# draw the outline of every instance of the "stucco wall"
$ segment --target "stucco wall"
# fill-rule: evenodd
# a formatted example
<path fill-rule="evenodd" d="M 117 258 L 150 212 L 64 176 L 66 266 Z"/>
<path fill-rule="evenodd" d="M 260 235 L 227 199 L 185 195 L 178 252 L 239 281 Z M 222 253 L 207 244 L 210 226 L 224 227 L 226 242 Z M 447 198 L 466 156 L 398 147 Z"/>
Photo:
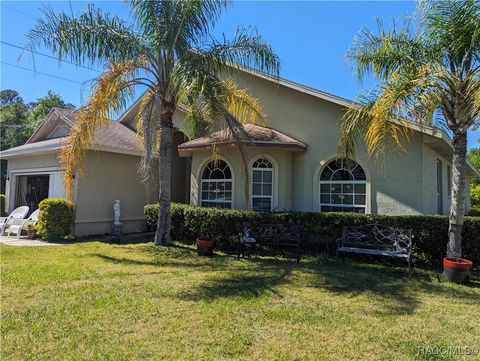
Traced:
<path fill-rule="evenodd" d="M 259 99 L 266 115 L 266 125 L 282 132 L 307 144 L 309 148 L 304 152 L 291 153 L 279 151 L 269 151 L 279 164 L 279 173 L 283 174 L 283 167 L 286 167 L 287 178 L 278 177 L 276 186 L 280 194 L 278 208 L 302 211 L 319 211 L 319 175 L 325 164 L 336 156 L 339 133 L 339 122 L 344 110 L 342 106 L 335 104 L 243 72 L 237 72 L 232 74 L 240 87 L 247 88 L 250 94 Z M 355 160 L 366 170 L 368 182 L 367 212 L 392 215 L 437 213 L 437 194 L 436 159 L 442 160 L 442 182 L 443 214 L 449 214 L 450 200 L 448 192 L 447 167 L 451 165 L 451 160 L 440 155 L 424 143 L 424 135 L 416 131 L 409 144 L 405 153 L 387 153 L 381 163 L 368 156 L 365 145 L 360 142 Z M 219 153 L 234 165 L 236 178 L 235 208 L 245 208 L 245 202 L 238 197 L 243 190 L 238 189 L 239 179 L 243 182 L 240 156 L 231 150 L 223 150 Z M 196 198 L 195 191 L 201 169 L 209 152 L 193 153 L 192 164 L 192 193 Z M 466 206 L 469 210 L 470 199 L 467 191 L 466 198 Z M 194 198 L 191 203 L 198 204 L 198 199 Z"/>
<path fill-rule="evenodd" d="M 27 156 L 8 159 L 8 163 L 7 170 L 9 172 L 13 170 L 26 169 L 39 169 L 51 167 L 58 167 L 59 165 L 57 158 L 56 153 L 45 153 L 47 154 L 31 155 Z"/>
<path fill-rule="evenodd" d="M 437 160 L 440 160 L 442 165 L 442 195 L 443 205 L 442 203 L 443 210 L 442 214 L 448 214 L 450 207 L 450 196 L 448 192 L 448 176 L 447 167 L 451 167 L 451 161 L 440 155 L 428 146 L 424 144 L 423 151 L 423 209 L 425 214 L 438 214 L 437 180 Z"/>
<path fill-rule="evenodd" d="M 121 220 L 124 232 L 131 232 L 145 229 L 143 207 L 148 201 L 144 185 L 140 181 L 137 171 L 137 167 L 140 157 L 113 153 L 88 151 L 85 160 L 85 176 L 77 179 L 75 235 L 81 235 L 109 233 L 114 219 L 113 208 L 113 202 L 119 198 L 121 205 Z"/>
<path fill-rule="evenodd" d="M 244 73 L 236 73 L 235 80 L 243 87 L 248 88 L 249 92 L 260 100 L 266 117 L 266 125 L 282 132 L 307 144 L 309 148 L 304 152 L 290 153 L 276 151 L 284 155 L 272 154 L 279 165 L 279 172 L 287 177 L 284 181 L 282 174 L 277 180 L 286 184 L 277 186 L 284 199 L 278 207 L 300 211 L 319 211 L 319 175 L 325 164 L 330 160 L 336 157 L 339 132 L 339 120 L 344 110 L 341 106 Z M 416 134 L 409 145 L 407 153 L 387 154 L 381 167 L 376 160 L 368 157 L 365 146 L 360 145 L 355 160 L 366 170 L 368 181 L 367 188 L 369 194 L 367 201 L 367 212 L 383 214 L 419 214 L 423 212 L 422 187 L 423 142 L 421 134 Z M 197 176 L 208 152 L 194 153 L 192 161 L 192 196 L 198 180 Z M 243 172 L 237 162 L 241 159 L 231 151 L 221 151 L 234 165 L 236 177 Z M 236 198 L 235 208 L 246 208 L 242 202 Z M 197 204 L 197 200 L 192 198 L 192 203 Z M 286 160 L 289 153 L 291 161 Z"/>

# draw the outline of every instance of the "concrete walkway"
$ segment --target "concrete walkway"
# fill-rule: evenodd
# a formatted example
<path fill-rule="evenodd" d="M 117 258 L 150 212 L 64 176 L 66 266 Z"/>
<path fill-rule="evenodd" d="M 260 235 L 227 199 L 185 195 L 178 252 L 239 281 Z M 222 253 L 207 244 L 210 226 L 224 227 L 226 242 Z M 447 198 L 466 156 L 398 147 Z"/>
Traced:
<path fill-rule="evenodd" d="M 14 237 L 0 236 L 0 243 L 5 244 L 11 246 L 59 246 L 63 244 L 45 242 L 37 240 L 33 240 L 29 239 L 26 237 Z"/>

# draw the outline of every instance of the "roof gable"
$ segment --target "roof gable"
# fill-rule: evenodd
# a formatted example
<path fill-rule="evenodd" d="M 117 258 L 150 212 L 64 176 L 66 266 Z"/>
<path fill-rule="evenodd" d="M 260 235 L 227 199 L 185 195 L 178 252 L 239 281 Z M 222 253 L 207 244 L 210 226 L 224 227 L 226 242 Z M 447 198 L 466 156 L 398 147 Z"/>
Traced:
<path fill-rule="evenodd" d="M 75 112 L 74 110 L 57 108 L 53 107 L 50 111 L 45 118 L 39 125 L 32 135 L 27 141 L 26 144 L 34 143 L 50 139 L 54 139 L 67 136 L 69 134 L 72 127 L 74 123 L 73 118 Z"/>
<path fill-rule="evenodd" d="M 12 157 L 56 151 L 62 148 L 65 144 L 67 138 L 74 124 L 75 111 L 67 109 L 53 108 L 45 118 L 39 125 L 33 134 L 24 145 L 5 150 L 0 152 L 1 157 L 6 159 Z M 112 121 L 105 127 L 100 127 L 96 130 L 95 141 L 89 149 L 134 155 L 142 155 L 141 147 L 136 133 L 125 125 Z"/>

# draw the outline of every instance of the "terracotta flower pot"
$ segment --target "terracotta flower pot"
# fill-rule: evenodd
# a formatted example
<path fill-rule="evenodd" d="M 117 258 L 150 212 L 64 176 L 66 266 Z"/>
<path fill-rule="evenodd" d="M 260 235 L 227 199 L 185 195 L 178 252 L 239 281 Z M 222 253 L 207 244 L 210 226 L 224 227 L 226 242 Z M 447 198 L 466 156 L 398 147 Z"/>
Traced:
<path fill-rule="evenodd" d="M 470 273 L 473 268 L 473 263 L 470 261 L 465 259 L 453 257 L 445 257 L 443 261 L 444 270 L 443 273 L 448 280 L 452 282 L 459 283 L 463 283 L 468 281 Z"/>
<path fill-rule="evenodd" d="M 197 246 L 197 251 L 198 255 L 203 256 L 213 256 L 214 240 L 201 238 L 197 238 L 196 242 Z"/>

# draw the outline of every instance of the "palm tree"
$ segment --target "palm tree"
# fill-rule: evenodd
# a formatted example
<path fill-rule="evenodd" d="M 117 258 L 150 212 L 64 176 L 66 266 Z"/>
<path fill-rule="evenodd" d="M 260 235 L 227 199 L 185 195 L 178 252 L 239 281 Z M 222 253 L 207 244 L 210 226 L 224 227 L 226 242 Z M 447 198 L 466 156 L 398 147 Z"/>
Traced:
<path fill-rule="evenodd" d="M 353 155 L 357 138 L 363 134 L 369 153 L 381 158 L 388 148 L 404 150 L 412 132 L 409 124 L 445 126 L 450 130 L 453 138 L 452 179 L 447 255 L 461 257 L 461 235 L 465 211 L 467 131 L 479 124 L 480 110 L 480 2 L 472 0 L 462 1 L 423 1 L 418 3 L 418 22 L 413 26 L 408 21 L 399 28 L 394 24 L 388 32 L 380 21 L 378 34 L 365 29 L 360 32 L 347 56 L 354 60 L 360 80 L 367 74 L 373 74 L 379 83 L 377 87 L 359 97 L 359 104 L 346 111 L 341 127 L 340 151 L 347 155 Z"/>
<path fill-rule="evenodd" d="M 67 59 L 79 65 L 105 65 L 105 70 L 95 82 L 89 100 L 76 117 L 76 124 L 60 156 L 60 160 L 65 170 L 66 189 L 71 194 L 73 176 L 75 172 L 82 173 L 82 163 L 84 152 L 93 141 L 96 127 L 108 124 L 111 113 L 122 111 L 134 94 L 135 87 L 140 86 L 146 87 L 146 92 L 142 99 L 137 117 L 137 130 L 143 141 L 144 155 L 140 169 L 145 178 L 151 177 L 152 162 L 158 153 L 159 169 L 159 217 L 155 240 L 156 245 L 168 244 L 170 240 L 170 211 L 171 153 L 173 129 L 172 115 L 180 106 L 185 109 L 185 126 L 194 134 L 226 128 L 236 135 L 240 130 L 239 123 L 253 122 L 262 117 L 261 109 L 258 102 L 236 86 L 232 80 L 225 80 L 227 72 L 239 67 L 248 67 L 278 76 L 279 70 L 279 59 L 272 49 L 253 28 L 238 28 L 232 40 L 216 40 L 211 34 L 212 29 L 227 5 L 227 1 L 207 0 L 171 0 L 153 1 L 131 0 L 129 4 L 134 21 L 132 25 L 91 5 L 80 15 L 76 17 L 46 9 L 42 17 L 28 35 L 28 46 L 32 51 L 42 45 L 52 50 L 59 59 Z"/>

